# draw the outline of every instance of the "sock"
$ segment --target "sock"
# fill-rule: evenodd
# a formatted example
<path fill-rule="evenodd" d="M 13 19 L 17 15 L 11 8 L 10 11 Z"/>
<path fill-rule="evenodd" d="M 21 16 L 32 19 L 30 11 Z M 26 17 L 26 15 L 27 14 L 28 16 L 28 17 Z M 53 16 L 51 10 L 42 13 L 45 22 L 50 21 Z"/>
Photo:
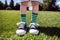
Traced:
<path fill-rule="evenodd" d="M 32 16 L 31 23 L 36 23 L 37 15 L 39 14 L 35 13 L 32 13 Z"/>
<path fill-rule="evenodd" d="M 21 14 L 21 20 L 22 22 L 26 22 L 26 14 Z"/>

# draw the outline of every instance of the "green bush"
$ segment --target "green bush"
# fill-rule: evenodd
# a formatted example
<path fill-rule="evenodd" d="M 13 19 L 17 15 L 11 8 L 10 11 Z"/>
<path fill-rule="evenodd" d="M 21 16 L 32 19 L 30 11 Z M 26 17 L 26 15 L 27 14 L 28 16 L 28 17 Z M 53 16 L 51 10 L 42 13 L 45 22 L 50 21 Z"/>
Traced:
<path fill-rule="evenodd" d="M 45 10 L 49 7 L 48 6 L 49 1 L 48 0 L 44 0 L 43 9 L 44 10 Z"/>

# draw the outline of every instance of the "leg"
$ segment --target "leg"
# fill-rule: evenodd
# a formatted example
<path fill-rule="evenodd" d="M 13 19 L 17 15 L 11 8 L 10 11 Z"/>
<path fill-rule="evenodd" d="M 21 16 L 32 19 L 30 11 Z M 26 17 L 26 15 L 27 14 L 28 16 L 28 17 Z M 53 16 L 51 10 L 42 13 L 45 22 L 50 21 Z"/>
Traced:
<path fill-rule="evenodd" d="M 36 23 L 36 21 L 38 13 L 39 6 L 39 2 L 33 1 L 32 4 L 33 8 L 32 13 L 32 18 L 31 23 Z"/>
<path fill-rule="evenodd" d="M 21 20 L 22 22 L 26 22 L 26 14 L 27 6 L 28 2 L 21 2 L 21 8 L 20 6 L 21 11 L 20 9 L 21 13 Z"/>
<path fill-rule="evenodd" d="M 39 3 L 43 3 L 43 0 L 31 0 L 32 2 L 33 9 L 32 12 L 32 18 L 31 23 L 36 23 L 36 21 L 38 13 L 39 7 Z"/>
<path fill-rule="evenodd" d="M 24 1 L 24 2 L 21 2 L 21 9 L 20 7 L 21 11 L 21 21 L 19 25 L 19 28 L 16 30 L 16 34 L 19 35 L 24 35 L 26 32 L 26 11 L 28 2 L 27 1 L 25 2 L 25 0 Z"/>
<path fill-rule="evenodd" d="M 32 34 L 38 34 L 39 33 L 38 26 L 36 23 L 37 16 L 38 14 L 37 15 L 39 7 L 39 2 L 35 1 L 32 1 L 33 10 L 32 11 L 32 19 L 29 27 L 30 27 L 29 33 L 30 32 Z"/>

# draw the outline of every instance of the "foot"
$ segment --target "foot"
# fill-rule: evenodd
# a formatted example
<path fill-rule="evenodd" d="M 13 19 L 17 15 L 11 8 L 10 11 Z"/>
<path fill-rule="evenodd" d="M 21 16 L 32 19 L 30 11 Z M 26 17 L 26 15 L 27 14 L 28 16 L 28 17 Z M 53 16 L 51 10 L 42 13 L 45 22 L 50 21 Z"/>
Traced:
<path fill-rule="evenodd" d="M 24 22 L 20 22 L 19 27 L 16 31 L 16 34 L 19 35 L 24 35 L 26 32 L 26 23 Z"/>
<path fill-rule="evenodd" d="M 39 33 L 38 26 L 37 24 L 33 23 L 31 23 L 29 27 L 30 27 L 29 33 L 30 32 L 32 34 L 38 34 Z"/>

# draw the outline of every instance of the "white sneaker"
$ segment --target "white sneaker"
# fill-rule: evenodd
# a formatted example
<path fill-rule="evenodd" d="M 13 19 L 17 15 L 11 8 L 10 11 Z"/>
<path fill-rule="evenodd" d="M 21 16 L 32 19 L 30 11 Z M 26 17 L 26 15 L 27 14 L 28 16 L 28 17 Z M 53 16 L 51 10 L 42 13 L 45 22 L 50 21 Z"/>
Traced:
<path fill-rule="evenodd" d="M 24 35 L 26 32 L 26 23 L 24 22 L 20 22 L 19 27 L 16 31 L 16 34 L 19 35 Z"/>
<path fill-rule="evenodd" d="M 40 26 L 34 23 L 31 23 L 29 27 L 30 27 L 29 33 L 30 32 L 32 34 L 38 34 L 39 33 L 38 26 Z"/>

